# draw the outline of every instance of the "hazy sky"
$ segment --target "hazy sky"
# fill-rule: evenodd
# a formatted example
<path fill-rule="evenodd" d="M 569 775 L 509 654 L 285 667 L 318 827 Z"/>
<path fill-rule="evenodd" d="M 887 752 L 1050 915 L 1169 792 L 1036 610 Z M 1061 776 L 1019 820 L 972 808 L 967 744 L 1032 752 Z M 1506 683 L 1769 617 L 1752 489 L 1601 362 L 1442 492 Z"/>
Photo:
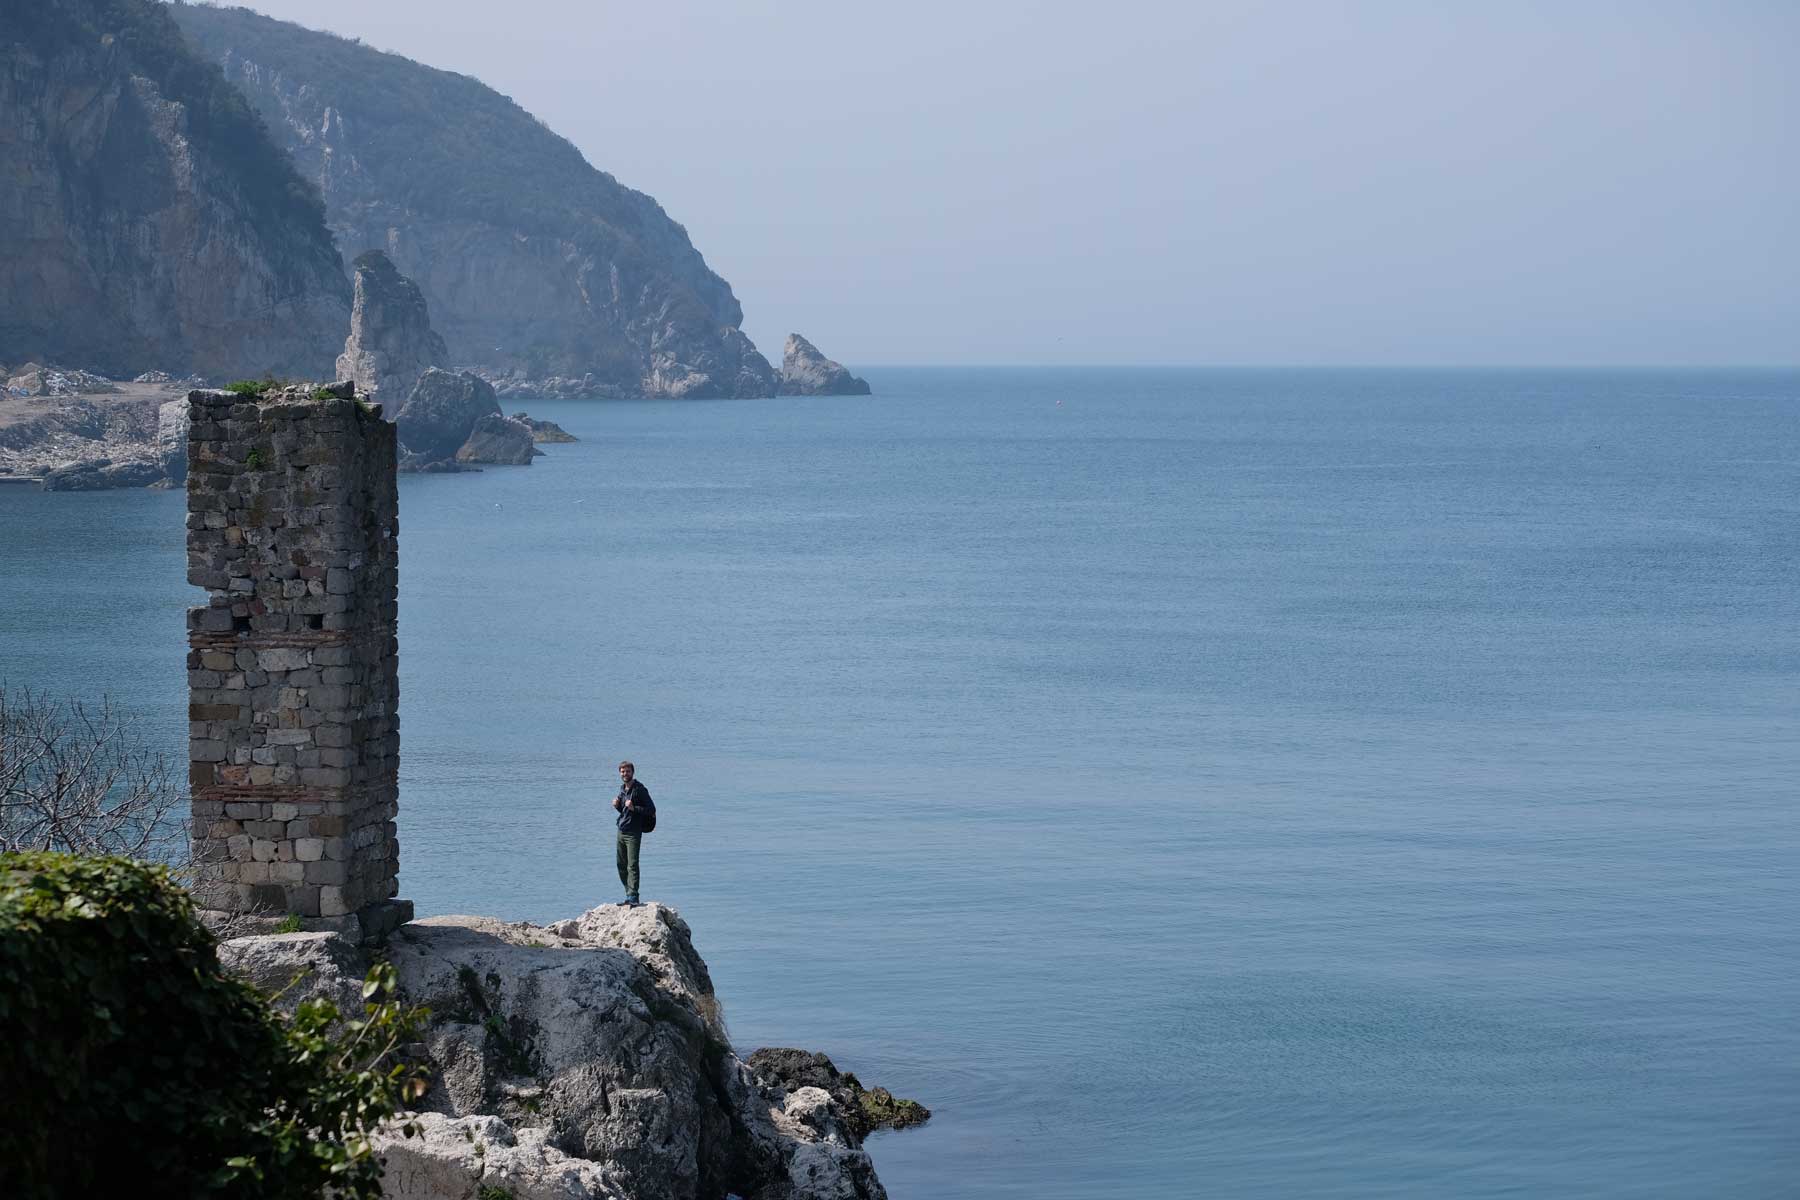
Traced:
<path fill-rule="evenodd" d="M 572 140 L 594 164 L 658 199 L 742 300 L 748 333 L 772 357 L 793 328 L 845 363 L 1796 363 L 1800 344 L 1800 2 L 1524 2 L 1231 3 L 785 0 L 753 6 L 722 0 L 256 0 L 252 8 L 482 78 Z"/>

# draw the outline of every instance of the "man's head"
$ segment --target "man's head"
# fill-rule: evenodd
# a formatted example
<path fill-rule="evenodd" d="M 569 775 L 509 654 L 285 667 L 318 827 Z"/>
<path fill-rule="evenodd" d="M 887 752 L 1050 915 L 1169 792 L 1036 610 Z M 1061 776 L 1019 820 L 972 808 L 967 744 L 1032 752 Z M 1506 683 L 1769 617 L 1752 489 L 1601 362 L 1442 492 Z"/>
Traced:
<path fill-rule="evenodd" d="M 620 763 L 618 767 L 619 774 L 622 782 L 627 784 L 631 782 L 634 776 L 635 768 L 633 763 L 628 760 Z"/>

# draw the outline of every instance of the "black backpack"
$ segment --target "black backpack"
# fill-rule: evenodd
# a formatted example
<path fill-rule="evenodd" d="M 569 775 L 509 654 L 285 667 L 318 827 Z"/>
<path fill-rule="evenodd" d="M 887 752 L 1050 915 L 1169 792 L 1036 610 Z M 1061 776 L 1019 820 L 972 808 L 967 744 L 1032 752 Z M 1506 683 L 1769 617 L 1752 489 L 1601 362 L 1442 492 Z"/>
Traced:
<path fill-rule="evenodd" d="M 644 795 L 644 802 L 639 808 L 641 831 L 645 833 L 652 832 L 656 829 L 657 812 L 655 804 L 646 791 Z"/>

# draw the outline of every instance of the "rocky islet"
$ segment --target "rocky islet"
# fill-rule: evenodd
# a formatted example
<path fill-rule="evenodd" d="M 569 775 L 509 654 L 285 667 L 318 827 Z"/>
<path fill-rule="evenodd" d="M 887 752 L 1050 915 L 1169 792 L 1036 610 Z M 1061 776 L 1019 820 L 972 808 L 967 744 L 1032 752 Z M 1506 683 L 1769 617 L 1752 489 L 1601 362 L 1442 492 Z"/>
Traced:
<path fill-rule="evenodd" d="M 853 375 L 839 363 L 826 357 L 809 341 L 798 333 L 791 333 L 786 340 L 779 389 L 781 395 L 817 396 L 822 395 L 869 395 L 872 391 L 867 381 Z"/>

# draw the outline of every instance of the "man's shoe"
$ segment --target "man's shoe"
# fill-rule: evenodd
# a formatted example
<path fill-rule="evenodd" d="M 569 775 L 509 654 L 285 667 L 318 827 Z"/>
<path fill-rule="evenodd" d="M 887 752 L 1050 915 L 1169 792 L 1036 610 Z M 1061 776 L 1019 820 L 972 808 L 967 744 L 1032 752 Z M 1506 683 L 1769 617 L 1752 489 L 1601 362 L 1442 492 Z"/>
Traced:
<path fill-rule="evenodd" d="M 640 902 L 637 894 L 631 894 L 626 897 L 625 902 L 626 906 L 631 907 L 638 906 Z"/>

